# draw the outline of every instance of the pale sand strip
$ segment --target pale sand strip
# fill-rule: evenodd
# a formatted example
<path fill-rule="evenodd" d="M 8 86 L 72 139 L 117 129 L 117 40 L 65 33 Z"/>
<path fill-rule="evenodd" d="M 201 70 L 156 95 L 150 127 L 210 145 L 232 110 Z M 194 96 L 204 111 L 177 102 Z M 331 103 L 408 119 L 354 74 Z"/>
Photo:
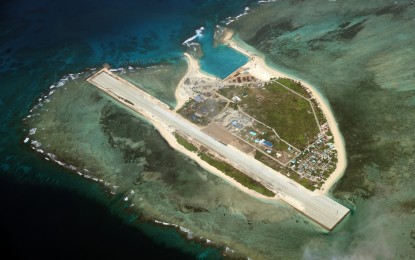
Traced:
<path fill-rule="evenodd" d="M 251 58 L 251 60 L 245 65 L 253 76 L 265 81 L 275 77 L 286 77 L 301 82 L 312 94 L 319 104 L 321 109 L 326 117 L 334 138 L 334 145 L 338 153 L 338 162 L 335 170 L 326 181 L 319 190 L 315 190 L 316 193 L 324 194 L 328 194 L 330 190 L 334 185 L 344 174 L 347 164 L 345 145 L 344 140 L 339 129 L 327 100 L 311 85 L 303 80 L 299 79 L 294 76 L 285 73 L 269 67 L 265 61 L 264 55 L 256 51 L 249 52 L 240 45 L 246 45 L 239 40 L 230 40 L 229 46 Z"/>

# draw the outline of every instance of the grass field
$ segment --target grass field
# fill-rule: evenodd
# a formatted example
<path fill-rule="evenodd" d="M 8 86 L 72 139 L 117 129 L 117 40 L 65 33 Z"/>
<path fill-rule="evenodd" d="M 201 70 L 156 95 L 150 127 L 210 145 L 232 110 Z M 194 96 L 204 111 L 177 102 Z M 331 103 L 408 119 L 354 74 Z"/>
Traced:
<path fill-rule="evenodd" d="M 275 129 L 280 137 L 296 147 L 300 149 L 305 148 L 309 142 L 314 141 L 320 130 L 315 120 L 311 105 L 309 101 L 293 93 L 276 82 L 269 82 L 263 88 L 249 87 L 245 86 L 241 87 L 232 86 L 228 88 L 221 89 L 219 93 L 231 99 L 235 95 L 241 98 L 239 106 L 243 111 L 267 125 Z"/>
<path fill-rule="evenodd" d="M 288 78 L 279 78 L 275 81 L 278 82 L 291 89 L 306 98 L 310 98 L 311 96 L 301 84 L 301 83 L 292 80 Z"/>

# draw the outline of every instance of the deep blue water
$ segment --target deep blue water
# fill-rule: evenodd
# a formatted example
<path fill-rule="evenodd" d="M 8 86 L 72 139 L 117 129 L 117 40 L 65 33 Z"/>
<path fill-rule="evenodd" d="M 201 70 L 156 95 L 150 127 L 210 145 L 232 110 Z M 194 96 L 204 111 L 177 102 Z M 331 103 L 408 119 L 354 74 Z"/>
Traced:
<path fill-rule="evenodd" d="M 17 258 L 38 258 L 52 256 L 82 257 L 93 256 L 136 257 L 146 252 L 162 257 L 175 256 L 183 258 L 200 256 L 217 257 L 219 252 L 187 242 L 175 232 L 143 224 L 137 229 L 129 227 L 129 217 L 122 208 L 116 212 L 110 212 L 114 207 L 110 199 L 97 187 L 80 178 L 70 175 L 63 169 L 46 161 L 22 144 L 24 126 L 22 121 L 41 93 L 65 74 L 82 71 L 89 67 L 97 67 L 107 62 L 114 66 L 143 65 L 169 59 L 180 58 L 185 48 L 180 44 L 199 27 L 217 23 L 230 15 L 238 15 L 251 1 L 194 1 L 190 0 L 172 1 L 131 1 L 123 0 L 61 1 L 45 0 L 41 1 L 17 0 L 13 1 L 2 1 L 0 5 L 0 117 L 0 202 L 2 206 L 0 221 L 2 247 Z M 227 71 L 218 71 L 217 61 L 221 62 L 234 52 L 224 49 L 214 50 L 210 44 L 204 47 L 206 55 L 202 61 L 203 69 L 222 77 Z M 238 63 L 230 65 L 237 67 L 242 65 Z M 207 37 L 201 42 L 209 40 L 209 31 Z M 214 53 L 217 59 L 208 54 Z"/>

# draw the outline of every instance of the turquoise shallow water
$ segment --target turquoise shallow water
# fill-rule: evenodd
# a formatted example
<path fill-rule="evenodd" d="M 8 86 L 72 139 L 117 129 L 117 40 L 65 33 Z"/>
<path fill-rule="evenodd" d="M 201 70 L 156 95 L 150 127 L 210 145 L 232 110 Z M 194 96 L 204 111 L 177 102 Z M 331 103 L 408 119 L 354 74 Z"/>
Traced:
<path fill-rule="evenodd" d="M 203 56 L 199 60 L 200 65 L 202 70 L 206 72 L 222 79 L 226 78 L 230 74 L 238 68 L 244 65 L 248 61 L 248 57 L 244 55 L 225 45 L 214 46 L 213 33 L 213 29 L 208 27 L 208 29 L 206 33 L 200 41 L 202 48 Z"/>
<path fill-rule="evenodd" d="M 411 259 L 415 254 L 414 229 L 415 195 L 412 187 L 415 183 L 414 170 L 415 137 L 412 129 L 415 124 L 414 108 L 411 102 L 415 94 L 414 89 L 415 84 L 413 54 L 415 53 L 413 29 L 415 25 L 415 5 L 410 1 L 395 2 L 391 1 L 309 1 L 303 2 L 279 1 L 259 8 L 256 13 L 233 25 L 241 38 L 265 54 L 268 59 L 280 69 L 306 80 L 318 88 L 326 97 L 332 108 L 346 142 L 348 165 L 345 175 L 333 191 L 334 196 L 346 200 L 353 209 L 353 213 L 338 230 L 341 235 L 330 236 L 323 240 L 318 239 L 304 240 L 303 257 L 312 259 L 333 257 L 357 259 Z"/>
<path fill-rule="evenodd" d="M 251 14 L 231 25 L 242 39 L 262 52 L 279 68 L 310 82 L 323 93 L 331 105 L 346 142 L 349 164 L 344 177 L 333 191 L 333 196 L 352 209 L 352 213 L 333 233 L 327 234 L 285 205 L 270 205 L 254 200 L 203 170 L 191 161 L 173 151 L 146 121 L 132 115 L 106 97 L 86 86 L 82 78 L 67 83 L 56 91 L 48 101 L 44 97 L 29 119 L 22 120 L 37 103 L 41 93 L 49 94 L 49 87 L 65 75 L 82 71 L 106 61 L 115 66 L 125 64 L 125 68 L 173 59 L 169 66 L 143 69 L 156 78 L 155 84 L 141 72 L 121 74 L 139 83 L 169 104 L 175 105 L 172 86 L 184 69 L 180 60 L 183 41 L 208 20 L 215 23 L 228 16 L 240 13 L 247 2 L 207 2 L 169 6 L 159 17 L 174 13 L 173 20 L 184 19 L 183 23 L 173 23 L 167 18 L 157 25 L 136 20 L 138 7 L 130 2 L 123 7 L 106 4 L 104 8 L 92 13 L 86 4 L 82 10 L 71 6 L 50 5 L 50 9 L 33 7 L 29 0 L 23 9 L 10 4 L 0 9 L 9 22 L 3 22 L 1 66 L 1 113 L 3 120 L 0 144 L 2 177 L 16 181 L 0 183 L 8 188 L 2 199 L 8 202 L 8 221 L 1 222 L 3 226 L 15 220 L 13 227 L 7 229 L 10 245 L 33 245 L 35 240 L 43 247 L 36 247 L 53 253 L 53 245 L 69 243 L 70 230 L 83 229 L 82 221 L 70 222 L 85 216 L 113 219 L 111 213 L 118 216 L 154 241 L 190 254 L 194 258 L 201 257 L 219 258 L 227 246 L 237 251 L 235 255 L 249 256 L 255 259 L 412 259 L 415 254 L 414 142 L 413 127 L 415 123 L 413 58 L 414 48 L 414 6 L 411 1 L 309 1 L 280 1 L 264 4 L 252 10 Z M 36 216 L 57 214 L 69 228 L 63 236 L 57 236 L 52 222 L 42 222 L 42 236 L 28 236 L 34 225 L 20 225 L 17 208 L 28 207 Z M 64 163 L 74 165 L 84 173 L 86 167 L 98 182 L 80 177 L 75 171 L 62 168 L 22 143 L 33 125 L 38 129 L 30 138 L 41 142 L 39 149 L 55 153 Z M 76 18 L 106 17 L 110 14 L 119 14 L 118 19 L 98 19 L 105 30 L 93 34 L 96 25 L 88 23 L 73 27 L 73 20 L 60 19 L 67 12 L 80 14 Z M 57 199 L 46 204 L 25 204 L 25 198 L 34 194 L 29 185 L 46 192 L 46 197 Z M 124 232 L 115 238 L 100 232 L 114 252 L 133 237 Z M 56 213 L 55 209 L 61 209 L 60 197 L 75 197 L 71 205 L 85 205 L 79 213 L 77 209 Z M 178 233 L 175 228 L 153 225 L 154 218 L 181 225 L 190 230 L 193 237 L 188 237 L 188 233 Z M 155 22 L 154 12 L 143 13 L 144 20 Z M 160 1 L 147 10 L 164 10 Z M 91 206 L 97 203 L 105 206 L 106 212 Z M 162 69 L 169 78 L 159 78 Z M 135 256 L 133 249 L 125 257 Z M 46 14 L 53 18 L 45 23 Z M 53 25 L 49 31 L 44 24 Z M 55 191 L 43 187 L 56 187 Z"/>
<path fill-rule="evenodd" d="M 119 207 L 122 198 L 111 196 L 85 179 L 72 175 L 70 171 L 46 160 L 22 143 L 27 130 L 23 119 L 37 102 L 41 94 L 50 92 L 49 87 L 66 75 L 87 70 L 92 67 L 100 67 L 105 61 L 114 66 L 143 66 L 165 61 L 181 59 L 184 48 L 181 43 L 207 21 L 221 19 L 243 8 L 247 2 L 232 2 L 219 9 L 223 2 L 163 1 L 78 1 L 67 2 L 18 0 L 0 2 L 0 113 L 2 120 L 0 127 L 0 171 L 2 179 L 0 183 L 2 193 L 0 199 L 5 208 L 0 217 L 1 239 L 1 248 L 11 252 L 18 258 L 31 258 L 61 255 L 71 258 L 108 256 L 127 258 L 135 257 L 141 249 L 157 256 L 195 257 L 199 254 L 215 257 L 220 252 L 187 242 L 172 228 L 152 228 L 140 221 L 134 223 L 141 231 L 131 227 L 130 216 L 124 216 L 124 207 Z M 82 220 L 98 218 L 111 227 L 96 233 L 92 230 L 80 236 L 80 232 L 88 230 L 89 222 Z M 173 93 L 166 83 L 166 89 L 154 89 L 160 92 Z M 167 102 L 176 103 L 171 97 Z M 97 211 L 97 205 L 105 205 Z M 107 243 L 92 243 L 103 240 Z M 45 221 L 51 218 L 59 221 Z M 123 220 L 129 223 L 124 227 Z M 128 246 L 134 240 L 134 246 Z M 73 250 L 80 247 L 84 250 Z"/>

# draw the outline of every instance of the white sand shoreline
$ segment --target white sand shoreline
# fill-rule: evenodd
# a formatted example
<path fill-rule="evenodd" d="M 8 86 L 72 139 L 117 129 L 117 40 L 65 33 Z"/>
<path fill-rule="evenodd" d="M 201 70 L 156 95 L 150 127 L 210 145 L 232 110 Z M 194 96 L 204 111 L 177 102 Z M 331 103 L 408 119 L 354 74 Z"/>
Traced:
<path fill-rule="evenodd" d="M 188 68 L 186 73 L 181 80 L 176 88 L 175 92 L 176 104 L 175 110 L 179 109 L 191 96 L 190 97 L 191 90 L 183 88 L 185 87 L 184 81 L 188 78 L 194 77 L 203 78 L 207 78 L 212 80 L 215 81 L 219 80 L 219 79 L 202 71 L 198 62 L 198 61 L 189 54 L 188 53 L 184 53 L 184 55 L 188 65 Z"/>
<path fill-rule="evenodd" d="M 347 164 L 345 143 L 331 109 L 327 101 L 319 91 L 309 83 L 294 76 L 280 71 L 267 65 L 263 54 L 256 51 L 250 52 L 240 45 L 247 45 L 237 38 L 229 41 L 229 46 L 251 58 L 251 60 L 247 63 L 253 63 L 254 66 L 250 66 L 250 72 L 254 75 L 263 80 L 268 80 L 273 77 L 286 77 L 298 81 L 310 91 L 317 102 L 319 103 L 320 107 L 324 114 L 330 127 L 334 140 L 334 145 L 338 153 L 338 162 L 335 170 L 325 182 L 320 189 L 314 191 L 314 192 L 327 195 L 331 189 L 344 174 Z"/>

